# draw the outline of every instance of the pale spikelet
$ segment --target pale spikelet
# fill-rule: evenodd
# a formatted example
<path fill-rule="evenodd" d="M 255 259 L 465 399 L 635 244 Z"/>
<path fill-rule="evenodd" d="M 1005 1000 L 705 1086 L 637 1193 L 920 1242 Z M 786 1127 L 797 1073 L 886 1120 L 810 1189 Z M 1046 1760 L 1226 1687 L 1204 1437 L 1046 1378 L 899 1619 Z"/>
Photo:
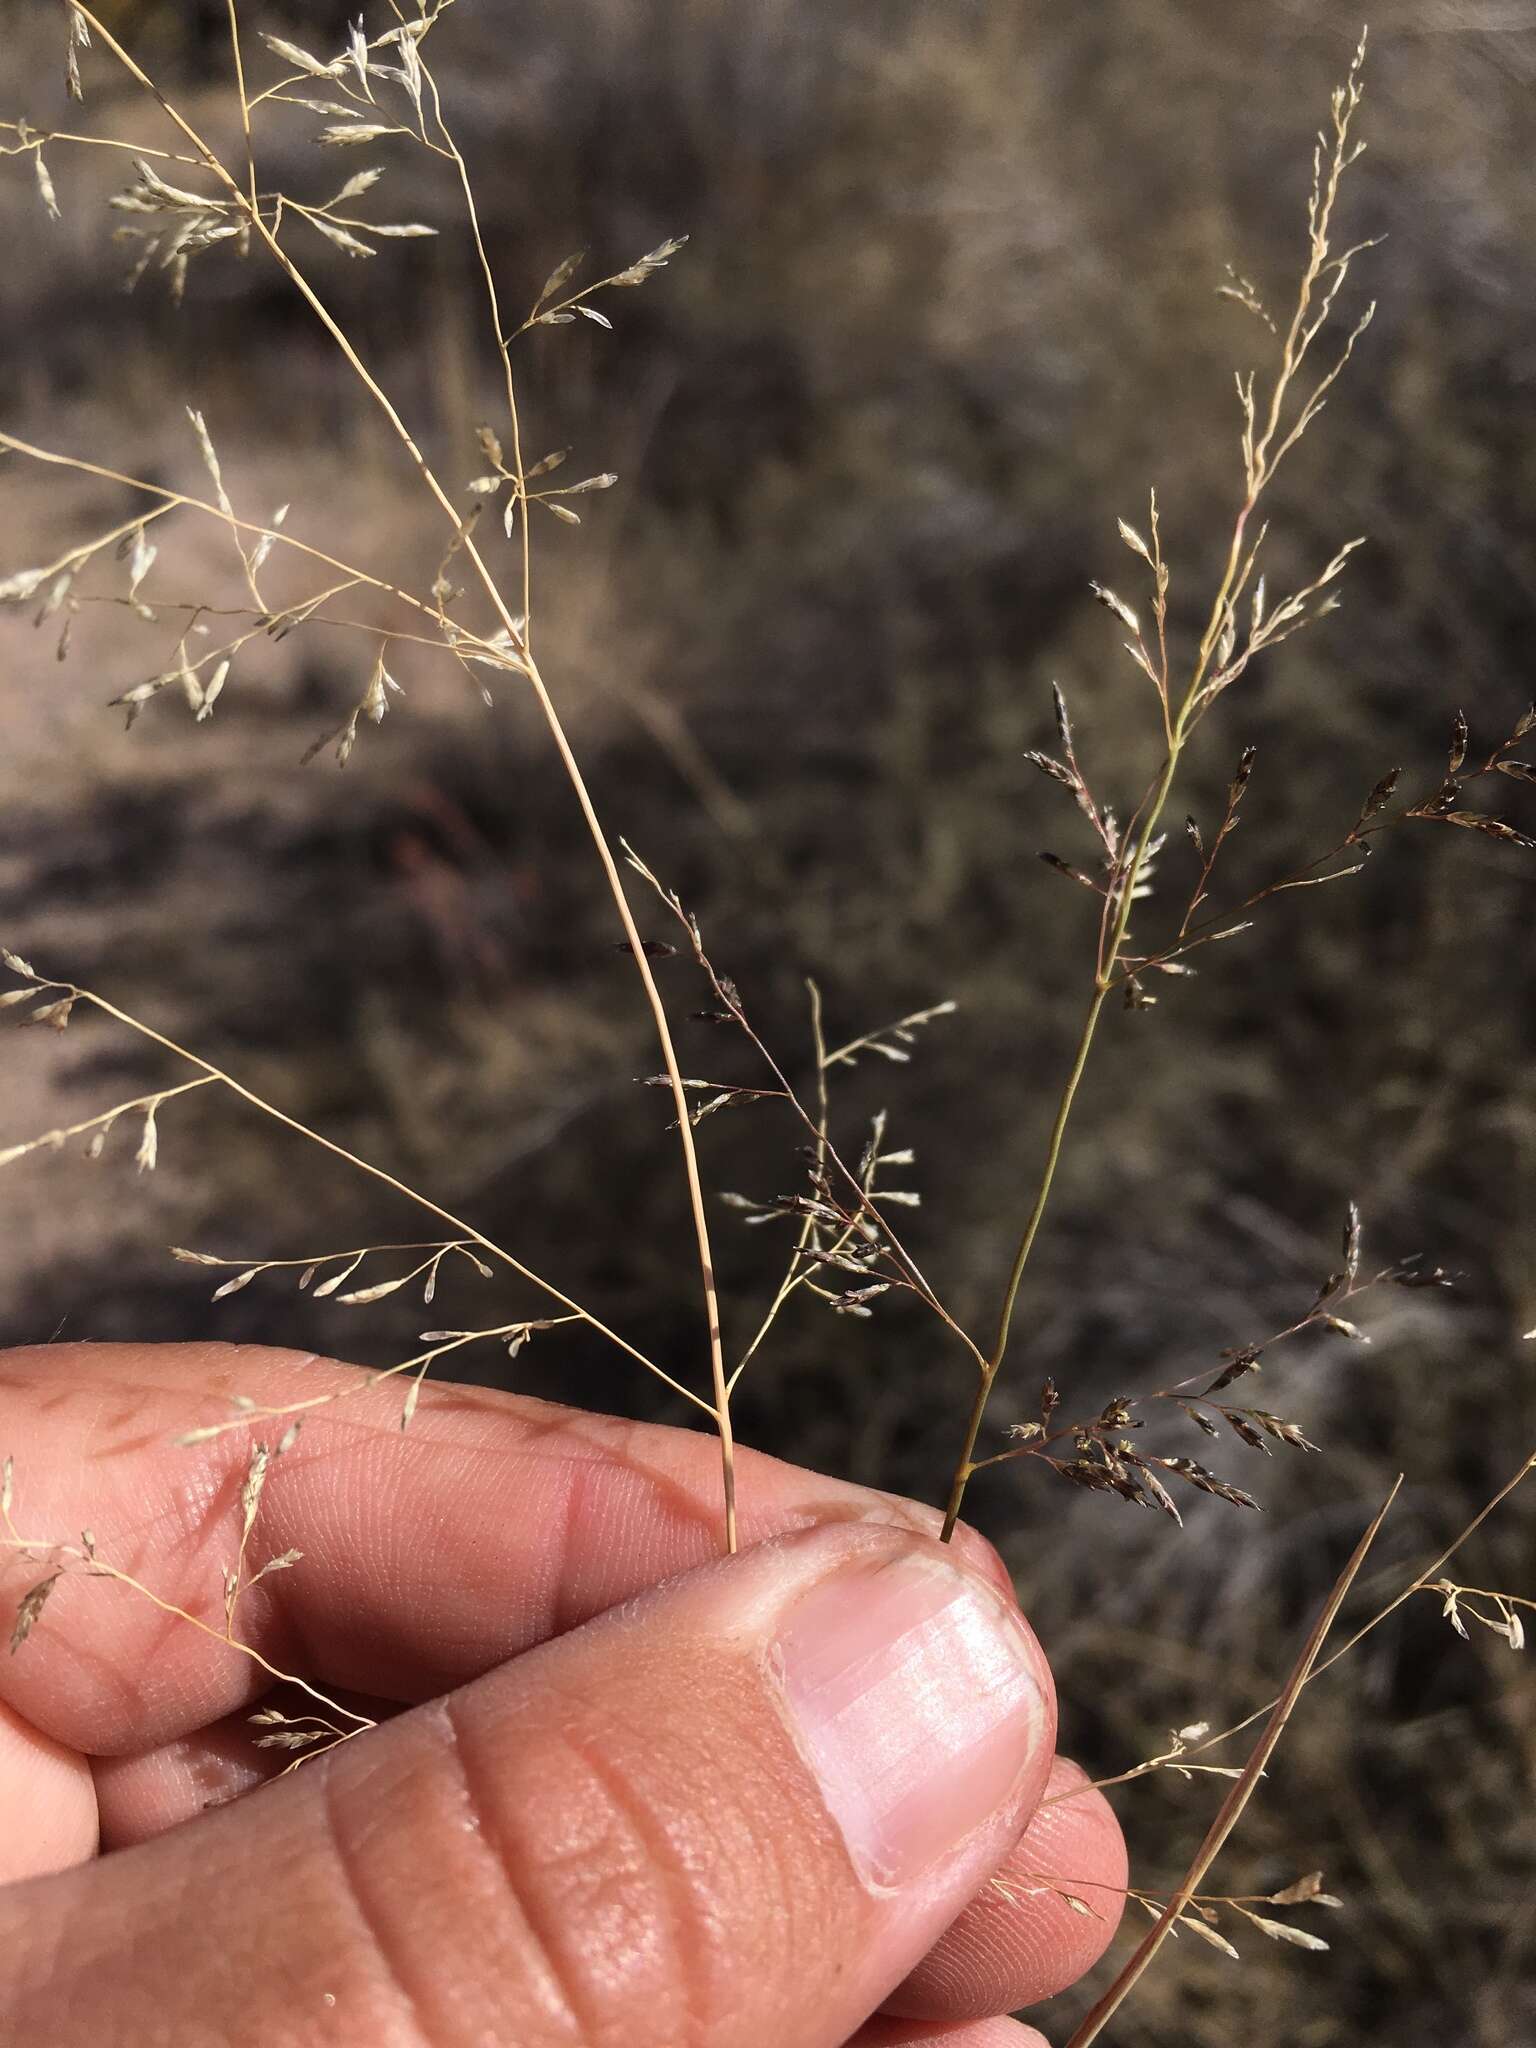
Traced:
<path fill-rule="evenodd" d="M 158 554 L 158 548 L 147 539 L 145 529 L 142 523 L 135 527 L 129 539 L 127 557 L 129 573 L 128 594 L 130 601 L 136 598 L 143 583 Z"/>
<path fill-rule="evenodd" d="M 413 1274 L 369 1285 L 360 1289 L 337 1294 L 335 1299 L 339 1305 L 364 1305 L 385 1298 L 404 1286 Z"/>
<path fill-rule="evenodd" d="M 65 67 L 66 87 L 69 97 L 76 102 L 84 101 L 84 92 L 79 60 L 81 51 L 91 46 L 90 25 L 77 5 L 66 4 L 67 38 Z"/>
<path fill-rule="evenodd" d="M 152 1101 L 145 1110 L 141 1138 L 135 1157 L 135 1164 L 140 1173 L 155 1169 L 158 1156 L 158 1135 L 156 1117 L 156 1106 Z"/>
<path fill-rule="evenodd" d="M 24 1026 L 45 1025 L 61 1033 L 67 1028 L 77 998 L 73 993 L 45 1003 L 32 1007 L 19 1021 Z"/>
<path fill-rule="evenodd" d="M 272 1573 L 290 1569 L 302 1561 L 304 1553 L 297 1549 L 291 1549 L 269 1559 L 254 1572 L 247 1583 L 253 1586 Z"/>
<path fill-rule="evenodd" d="M 0 580 L 0 603 L 22 604 L 28 602 L 47 582 L 52 572 L 46 569 L 19 571 L 6 578 Z"/>
<path fill-rule="evenodd" d="M 366 1254 L 360 1251 L 354 1256 L 335 1273 L 314 1287 L 313 1291 L 315 1298 L 323 1298 L 335 1292 L 361 1263 Z"/>
<path fill-rule="evenodd" d="M 203 456 L 203 466 L 213 478 L 213 493 L 219 502 L 219 508 L 231 525 L 236 516 L 223 483 L 223 474 L 207 421 L 195 406 L 188 406 L 185 417 L 193 423 L 193 431 L 197 436 L 197 445 Z"/>
<path fill-rule="evenodd" d="M 322 144 L 333 147 L 345 147 L 374 142 L 388 136 L 403 132 L 389 124 L 359 121 L 351 124 L 334 124 L 324 129 L 319 138 Z"/>
<path fill-rule="evenodd" d="M 872 1053 L 894 1064 L 905 1064 L 909 1062 L 920 1031 L 935 1020 L 956 1014 L 959 1006 L 955 999 L 946 999 L 938 1003 L 908 1014 L 892 1023 L 846 1043 L 825 1054 L 821 1063 L 824 1069 L 840 1064 L 855 1065 L 862 1053 Z"/>
<path fill-rule="evenodd" d="M 1467 1619 L 1503 1638 L 1511 1650 L 1522 1651 L 1527 1638 L 1520 1609 L 1536 1610 L 1536 1602 L 1521 1597 L 1458 1584 L 1443 1577 L 1425 1585 L 1420 1589 L 1443 1597 L 1442 1615 L 1465 1641 L 1470 1638 Z"/>
<path fill-rule="evenodd" d="M 371 101 L 373 96 L 369 78 L 370 67 L 368 42 L 361 15 L 350 28 L 348 37 L 347 54 L 364 96 Z"/>
<path fill-rule="evenodd" d="M 206 684 L 202 687 L 200 700 L 195 707 L 195 715 L 199 722 L 206 720 L 211 714 L 230 672 L 231 662 L 226 658 L 219 662 Z"/>
<path fill-rule="evenodd" d="M 1333 1909 L 1341 1908 L 1342 1901 L 1322 1890 L 1323 1872 L 1316 1870 L 1305 1874 L 1290 1885 L 1268 1896 L 1264 1903 L 1273 1905 L 1288 1906 L 1315 1904 Z"/>
<path fill-rule="evenodd" d="M 285 503 L 276 509 L 272 515 L 269 529 L 262 534 L 250 554 L 250 568 L 253 575 L 258 573 L 265 563 L 273 547 L 290 509 L 290 505 Z"/>
<path fill-rule="evenodd" d="M 325 61 L 317 58 L 299 46 L 273 34 L 262 32 L 261 39 L 270 50 L 284 62 L 311 76 L 320 77 L 338 76 L 343 67 L 341 60 Z"/>
<path fill-rule="evenodd" d="M 1121 538 L 1128 547 L 1150 565 L 1153 565 L 1153 557 L 1146 542 L 1137 530 L 1122 518 L 1117 521 L 1118 530 Z"/>
<path fill-rule="evenodd" d="M 217 1301 L 243 1289 L 254 1280 L 261 1269 L 257 1267 L 251 1267 L 233 1277 L 219 1286 L 210 1299 Z M 178 1251 L 175 1255 L 180 1258 L 195 1257 L 196 1255 Z M 200 1262 L 218 1264 L 217 1260 L 207 1260 Z"/>
<path fill-rule="evenodd" d="M 56 1569 L 25 1592 L 19 1600 L 9 1642 L 10 1651 L 13 1655 L 29 1637 L 41 1616 L 44 1607 L 54 1588 L 63 1574 L 62 1569 Z"/>
<path fill-rule="evenodd" d="M 1196 1914 L 1185 1913 L 1178 1918 L 1176 1925 L 1179 1930 L 1194 1932 L 1201 1940 L 1214 1947 L 1233 1960 L 1240 1960 L 1239 1951 L 1218 1929 L 1208 1924 Z"/>
<path fill-rule="evenodd" d="M 1260 1915 L 1238 1904 L 1234 1909 L 1271 1939 L 1314 1952 L 1327 1952 L 1330 1946 L 1328 1942 L 1304 1929 Z"/>
<path fill-rule="evenodd" d="M 310 217 L 310 224 L 335 246 L 353 258 L 369 258 L 376 254 L 375 250 L 366 242 L 346 228 L 317 212 Z"/>
<path fill-rule="evenodd" d="M 387 672 L 385 666 L 385 645 L 381 647 L 360 707 L 363 714 L 376 724 L 381 722 L 388 707 L 388 692 L 399 692 L 400 686 Z"/>
<path fill-rule="evenodd" d="M 578 315 L 606 330 L 611 330 L 613 322 L 590 303 L 593 296 L 606 289 L 639 286 L 664 265 L 686 244 L 687 236 L 672 238 L 618 272 L 598 280 L 561 299 L 558 295 L 572 282 L 587 254 L 585 248 L 564 258 L 550 274 L 525 320 L 513 335 L 505 337 L 503 346 L 532 327 L 574 325 Z"/>
<path fill-rule="evenodd" d="M 311 1745 L 328 1740 L 329 1731 L 325 1729 L 308 1729 L 286 1728 L 271 1732 L 256 1739 L 256 1748 L 280 1748 L 292 1750 L 301 1750 Z"/>
<path fill-rule="evenodd" d="M 57 222 L 62 217 L 55 187 L 40 147 L 32 152 L 35 176 L 41 201 L 48 215 Z"/>
<path fill-rule="evenodd" d="M 240 555 L 242 566 L 249 576 L 249 565 L 238 538 L 238 523 L 224 482 L 221 465 L 203 413 L 188 405 L 186 412 L 195 434 L 203 461 L 214 487 L 216 499 Z"/>
<path fill-rule="evenodd" d="M 245 247 L 249 228 L 239 204 L 222 196 L 201 194 L 169 183 L 144 159 L 135 160 L 135 183 L 113 196 L 108 204 L 121 214 L 143 217 L 142 223 L 131 219 L 116 229 L 114 239 L 139 244 L 139 254 L 123 285 L 130 292 L 152 264 L 169 273 L 172 298 L 177 302 L 183 298 L 190 260 L 210 249 L 229 242 Z"/>
<path fill-rule="evenodd" d="M 1140 625 L 1136 613 L 1111 590 L 1094 581 L 1091 587 L 1097 599 L 1134 633 L 1139 633 Z"/>
<path fill-rule="evenodd" d="M 628 287 L 640 285 L 670 261 L 686 244 L 689 237 L 685 235 L 670 238 L 607 281 L 615 286 Z"/>
<path fill-rule="evenodd" d="M 548 276 L 535 302 L 535 311 L 544 306 L 574 275 L 586 258 L 587 251 L 582 249 L 564 258 Z"/>
<path fill-rule="evenodd" d="M 241 1488 L 240 1503 L 242 1519 L 241 1547 L 253 1529 L 271 1463 L 271 1452 L 266 1444 L 258 1442 L 253 1447 Z"/>
<path fill-rule="evenodd" d="M 321 735 L 305 752 L 301 763 L 307 763 L 334 742 L 337 765 L 344 768 L 355 747 L 360 719 L 365 717 L 376 724 L 381 722 L 388 708 L 391 694 L 401 694 L 401 686 L 385 668 L 385 657 L 389 644 L 387 639 L 381 643 L 361 699 L 341 727 Z"/>

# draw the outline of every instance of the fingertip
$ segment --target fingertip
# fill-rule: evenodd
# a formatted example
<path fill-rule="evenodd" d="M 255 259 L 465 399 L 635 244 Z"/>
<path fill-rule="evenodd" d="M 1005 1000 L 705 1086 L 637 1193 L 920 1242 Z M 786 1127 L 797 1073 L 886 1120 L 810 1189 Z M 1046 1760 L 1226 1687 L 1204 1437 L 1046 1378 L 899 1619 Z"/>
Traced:
<path fill-rule="evenodd" d="M 872 2021 L 854 2037 L 848 2048 L 1050 2048 L 1038 2030 L 1010 2018 L 994 2017 L 975 2022 L 954 2023 L 881 2018 Z"/>
<path fill-rule="evenodd" d="M 97 1804 L 89 1760 L 31 1726 L 16 1711 L 0 1701 L 0 1810 L 6 1825 L 0 1832 L 0 1883 L 49 1875 L 83 1863 L 96 1853 L 98 1838 Z"/>
<path fill-rule="evenodd" d="M 957 1551 L 969 1568 L 988 1579 L 1011 1598 L 1016 1598 L 1013 1577 L 1001 1554 L 990 1540 L 964 1521 L 957 1523 L 952 1540 Z"/>
<path fill-rule="evenodd" d="M 887 2002 L 887 2011 L 950 2024 L 1034 2004 L 1068 1987 L 1098 1961 L 1116 1934 L 1125 1906 L 1128 1863 L 1124 1838 L 1108 1801 L 1076 1763 L 1056 1757 L 1036 1815 L 993 1876 Z"/>

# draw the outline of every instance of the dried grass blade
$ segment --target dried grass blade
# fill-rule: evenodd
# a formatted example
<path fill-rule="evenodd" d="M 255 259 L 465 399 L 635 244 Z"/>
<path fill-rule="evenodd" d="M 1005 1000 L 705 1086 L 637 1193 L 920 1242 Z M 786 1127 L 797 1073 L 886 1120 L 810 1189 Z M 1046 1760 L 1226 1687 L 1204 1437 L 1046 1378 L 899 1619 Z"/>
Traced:
<path fill-rule="evenodd" d="M 1098 2000 L 1071 2037 L 1065 2048 L 1088 2048 L 1145 1973 L 1236 1826 L 1275 1749 L 1322 1650 L 1326 1636 L 1403 1483 L 1400 1475 L 1357 1545 L 1312 1628 L 1240 1778 L 1233 1784 L 1182 1882 L 1159 1917 L 1105 1994 Z"/>

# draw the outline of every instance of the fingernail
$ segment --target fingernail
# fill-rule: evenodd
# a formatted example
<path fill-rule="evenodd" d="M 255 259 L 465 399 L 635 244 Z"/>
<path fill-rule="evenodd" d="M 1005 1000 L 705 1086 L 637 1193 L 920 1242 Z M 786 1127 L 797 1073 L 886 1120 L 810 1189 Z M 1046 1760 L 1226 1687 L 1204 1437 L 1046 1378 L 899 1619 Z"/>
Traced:
<path fill-rule="evenodd" d="M 1047 1710 L 1022 1622 L 994 1590 L 946 1560 L 926 1554 L 848 1566 L 794 1603 L 780 1622 L 778 1648 L 783 1687 L 806 1754 L 855 1863 L 866 1880 L 889 1887 L 909 1883 L 962 1843 L 1006 1801 L 1041 1740 Z"/>

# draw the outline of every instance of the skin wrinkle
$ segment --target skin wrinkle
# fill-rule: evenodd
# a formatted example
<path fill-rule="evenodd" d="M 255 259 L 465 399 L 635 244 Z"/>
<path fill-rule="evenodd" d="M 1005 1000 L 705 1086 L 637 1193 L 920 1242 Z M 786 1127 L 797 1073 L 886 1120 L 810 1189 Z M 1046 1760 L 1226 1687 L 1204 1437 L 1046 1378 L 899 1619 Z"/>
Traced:
<path fill-rule="evenodd" d="M 538 1974 L 544 1989 L 545 2017 L 558 2023 L 563 2012 L 573 2043 L 581 2039 L 579 2015 L 564 1974 L 530 1911 L 514 1875 L 515 1861 L 497 1818 L 497 1801 L 485 1799 L 480 1790 L 481 1767 L 469 1760 L 473 1736 L 455 1697 L 450 1696 L 426 1710 L 443 1730 L 443 1755 L 471 1824 L 469 1831 L 492 1872 L 503 1910 L 514 1919 L 530 1954 L 524 1964 L 525 1978 Z"/>
<path fill-rule="evenodd" d="M 514 1457 L 541 1450 L 548 1438 L 556 1440 L 557 1463 L 589 1465 L 627 1471 L 643 1479 L 676 1516 L 680 1524 L 708 1532 L 712 1553 L 718 1546 L 718 1511 L 711 1499 L 708 1505 L 673 1473 L 644 1456 L 640 1447 L 649 1442 L 696 1438 L 698 1432 L 664 1429 L 656 1433 L 651 1425 L 636 1424 L 617 1418 L 594 1416 L 529 1398 L 520 1417 L 520 1437 Z"/>
<path fill-rule="evenodd" d="M 552 1569 L 553 1581 L 547 1606 L 547 1634 L 562 1635 L 577 1623 L 580 1613 L 576 1582 L 578 1575 L 571 1567 L 577 1552 L 577 1537 L 586 1522 L 590 1483 L 586 1461 L 567 1461 L 562 1510 L 559 1520 L 559 1533 Z"/>
<path fill-rule="evenodd" d="M 395 1943 L 387 1936 L 363 1878 L 337 1796 L 338 1774 L 327 1770 L 323 1759 L 316 1766 L 322 1775 L 319 1811 L 326 1846 L 343 1883 L 336 1895 L 360 1929 L 363 1960 L 377 1963 L 368 1973 L 401 2006 L 412 2031 L 410 2041 L 400 2040 L 399 2048 L 437 2048 L 423 2021 L 418 1999 L 405 1981 Z"/>
<path fill-rule="evenodd" d="M 366 1440 L 343 1461 L 335 1485 L 322 1496 L 327 1520 L 319 1523 L 313 1512 L 316 1455 L 304 1461 L 302 1437 L 289 1472 L 277 1474 L 295 1491 L 302 1474 L 310 1481 L 303 1504 L 292 1502 L 271 1478 L 263 1504 L 268 1552 L 292 1546 L 304 1549 L 304 1565 L 312 1571 L 333 1572 L 332 1549 L 369 1561 L 368 1603 L 386 1612 L 397 1608 L 415 1581 L 397 1567 L 413 1556 L 422 1533 L 419 1523 L 402 1532 L 392 1511 L 375 1512 L 389 1497 L 379 1484 L 389 1478 L 387 1462 L 396 1444 Z M 269 1595 L 270 1607 L 296 1646 L 281 1657 L 265 1652 L 289 1670 L 330 1672 L 329 1688 L 380 1690 L 390 1674 L 379 1669 L 378 1647 L 369 1634 L 368 1605 L 351 1617 L 357 1626 L 341 1634 L 335 1617 L 326 1617 L 324 1641 L 314 1632 L 319 1620 L 307 1613 L 302 1591 L 286 1574 L 276 1574 L 257 1591 Z M 395 1686 L 393 1697 L 409 1704 L 429 1698 L 462 1680 L 459 1661 L 444 1659 L 436 1671 L 422 1672 Z M 394 1548 L 380 1556 L 380 1539 L 393 1540 Z M 337 1651 L 342 1642 L 350 1669 L 344 1669 Z M 368 1533 L 362 1543 L 354 1532 L 359 1526 Z M 360 1630 L 365 1642 L 360 1649 L 353 1640 Z M 446 1646 L 453 1639 L 446 1629 L 441 1637 Z"/>
<path fill-rule="evenodd" d="M 793 1829 L 782 1828 L 783 1780 L 779 1764 L 769 1761 L 774 1786 L 765 1803 L 762 1797 L 763 1775 L 755 1774 L 749 1788 L 737 1778 L 736 1793 L 739 1810 L 753 1831 L 753 1872 L 759 1877 L 771 1872 L 771 1882 L 763 1887 L 776 1903 L 762 1919 L 768 1931 L 777 1934 L 780 1954 L 765 1965 L 781 1982 L 809 1952 L 824 1952 L 829 1923 L 824 1902 L 813 1896 L 807 1902 L 804 1879 L 808 1864 L 821 1864 L 831 1854 L 853 1874 L 845 1843 L 820 1794 L 807 1776 L 796 1801 L 802 1811 Z M 779 1715 L 779 1700 L 774 1699 L 776 1725 L 784 1733 Z M 791 1750 L 798 1757 L 798 1750 L 791 1739 Z"/>
<path fill-rule="evenodd" d="M 656 1863 L 677 1874 L 681 1889 L 668 1918 L 688 1925 L 697 1954 L 728 1959 L 729 1969 L 699 2009 L 698 2042 L 705 2048 L 732 2014 L 714 2008 L 737 1974 L 782 1981 L 803 1944 L 784 1930 L 801 1922 L 804 1942 L 815 1946 L 826 1922 L 821 1911 L 803 1912 L 803 1867 L 786 1864 L 774 1853 L 778 1834 L 787 1834 L 815 1865 L 835 1844 L 831 1824 L 808 1786 L 794 1795 L 804 1810 L 792 1822 L 785 1810 L 785 1763 L 777 1717 L 730 1715 L 718 1751 L 695 1730 L 692 1747 L 680 1752 L 650 1703 L 639 1708 L 641 1719 L 612 1720 L 606 1702 L 567 1685 L 557 1671 L 538 1673 L 539 1700 L 547 1704 L 554 1737 L 580 1767 L 584 1779 L 600 1783 L 604 1804 L 651 1853 L 639 1866 L 649 1883 Z M 558 1788 L 540 1765 L 531 1809 L 523 1804 L 515 1776 L 499 1798 L 513 1801 L 511 1840 L 516 1843 L 519 1829 L 536 1831 L 518 1845 L 522 1862 L 558 1869 L 539 1830 L 538 1796 L 548 1790 L 558 1822 L 562 1812 Z M 644 1703 L 674 1687 L 675 1652 L 632 1641 L 627 1669 Z M 667 1787 L 730 1782 L 730 1832 L 723 1835 L 707 1802 L 672 1811 Z M 739 1888 L 755 1899 L 770 1868 L 776 1884 L 776 1903 L 744 1923 L 717 1914 L 716 1900 Z M 733 1656 L 698 1682 L 711 1693 L 750 1692 L 751 1681 Z M 625 2043 L 632 2037 L 632 2021 L 623 2008 L 605 2031 L 595 2024 L 602 2013 L 587 2014 L 594 2041 Z M 670 1979 L 684 2013 L 696 2011 L 686 1952 L 676 1956 Z M 663 1789 L 665 1821 L 653 1815 L 646 1798 L 652 1781 Z M 602 1624 L 628 1630 L 633 1603 L 627 1601 Z M 631 1784 L 622 1759 L 642 1756 L 641 1787 Z M 543 1946 L 558 1958 L 561 1945 L 550 1932 Z M 535 1903 L 524 1893 L 524 1910 L 533 1916 Z M 687 1847 L 677 1835 L 679 1825 L 690 1834 Z M 807 1846 L 812 1832 L 820 1838 L 813 1853 Z"/>
<path fill-rule="evenodd" d="M 622 1514 L 615 1514 L 612 1501 L 604 1503 L 604 1514 L 618 1523 L 632 1536 L 641 1529 L 657 1532 L 657 1547 L 666 1550 L 665 1531 L 686 1532 L 685 1554 L 697 1553 L 696 1562 L 706 1562 L 719 1548 L 718 1509 L 712 1501 L 707 1505 L 643 1454 L 645 1426 L 603 1418 L 599 1429 L 579 1432 L 583 1447 L 591 1453 L 574 1459 L 566 1452 L 555 1461 L 573 1475 L 578 1493 L 596 1495 L 603 1468 L 620 1476 L 620 1486 L 606 1491 L 623 1493 Z M 590 1616 L 594 1610 L 590 1602 L 561 1616 L 559 1633 Z M 646 1584 L 650 1575 L 643 1570 L 637 1576 Z M 577 1526 L 574 1510 L 570 1526 Z"/>
<path fill-rule="evenodd" d="M 598 2031 L 597 1987 L 586 1980 L 586 1960 L 577 1944 L 562 1939 L 558 1914 L 568 1901 L 543 1898 L 541 1886 L 527 1884 L 523 1860 L 494 1815 L 503 1802 L 479 1800 L 483 1828 L 494 1847 L 501 1888 L 537 1956 L 541 1973 L 570 2024 L 572 2040 L 585 2044 L 598 2042 L 608 2030 Z M 463 1718 L 455 1717 L 460 1770 L 468 1784 L 482 1767 L 470 1762 L 475 1736 Z M 558 1730 L 552 1740 L 585 1770 L 585 1760 L 566 1732 Z M 554 1768 L 552 1760 L 544 1757 L 541 1777 L 552 1778 Z M 488 1784 L 498 1783 L 493 1765 L 484 1771 Z M 539 1873 L 555 1867 L 548 1858 L 536 1866 Z"/>
<path fill-rule="evenodd" d="M 664 1970 L 679 1994 L 677 2003 L 688 2030 L 678 2038 L 677 2048 L 696 2042 L 706 2048 L 707 1997 L 701 2002 L 702 1987 L 686 1959 L 710 1954 L 709 1913 L 701 1912 L 698 1886 L 665 1827 L 655 1821 L 644 1801 L 634 1798 L 623 1778 L 609 1767 L 598 1743 L 585 1743 L 572 1734 L 571 1747 L 637 1836 L 647 1857 L 649 1874 L 661 1881 L 652 1888 L 653 1900 L 664 1907 L 666 1929 Z"/>

